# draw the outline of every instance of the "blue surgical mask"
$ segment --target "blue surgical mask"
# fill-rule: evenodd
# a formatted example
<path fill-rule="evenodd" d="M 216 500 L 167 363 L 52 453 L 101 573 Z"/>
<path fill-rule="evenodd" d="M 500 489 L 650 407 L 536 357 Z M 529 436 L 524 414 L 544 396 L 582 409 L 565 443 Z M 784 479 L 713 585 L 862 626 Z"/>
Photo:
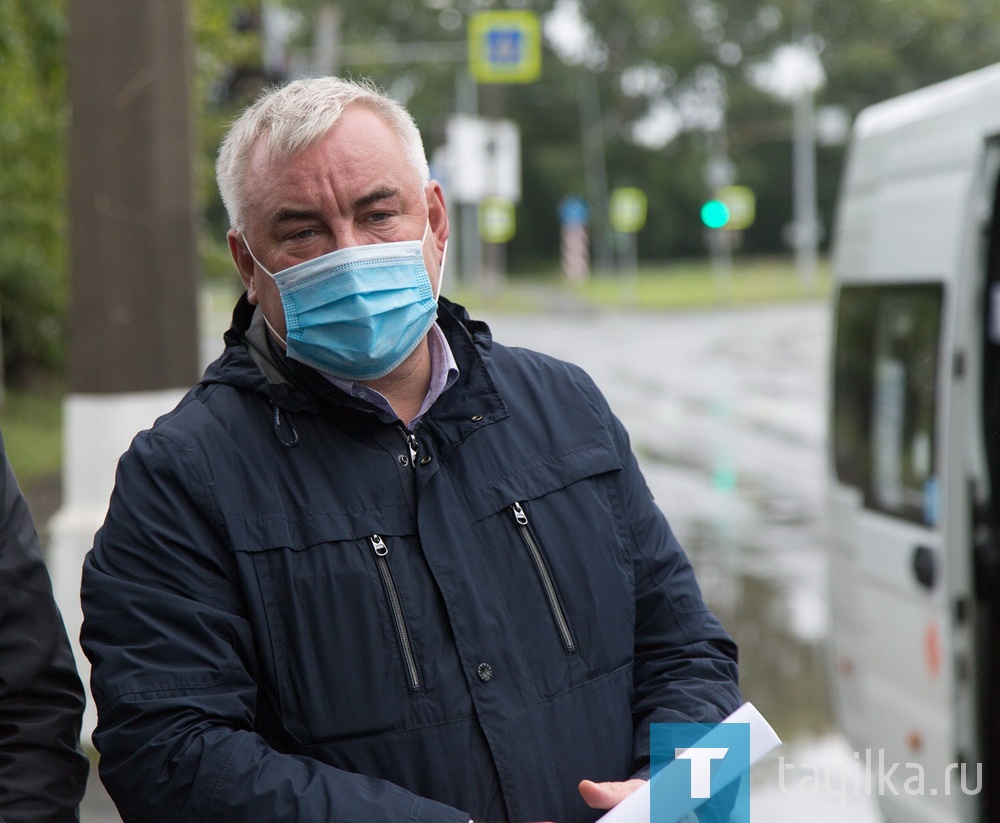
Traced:
<path fill-rule="evenodd" d="M 417 348 L 436 319 L 437 303 L 423 258 L 423 239 L 346 247 L 271 274 L 246 247 L 257 265 L 274 279 L 281 298 L 286 327 L 285 345 L 288 356 L 333 376 L 358 381 L 374 380 L 391 373 Z"/>

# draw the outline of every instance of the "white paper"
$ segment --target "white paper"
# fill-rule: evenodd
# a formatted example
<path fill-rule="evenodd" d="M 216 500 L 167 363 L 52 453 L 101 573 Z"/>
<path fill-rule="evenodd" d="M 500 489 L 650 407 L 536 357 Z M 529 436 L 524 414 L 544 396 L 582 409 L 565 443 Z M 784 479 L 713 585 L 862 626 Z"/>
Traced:
<path fill-rule="evenodd" d="M 745 723 L 750 725 L 750 765 L 754 764 L 781 743 L 780 739 L 762 715 L 751 703 L 747 702 L 725 719 L 722 723 Z M 640 788 L 600 818 L 598 823 L 650 823 L 650 784 L 647 780 Z M 665 769 L 675 768 L 677 762 L 673 760 Z M 678 811 L 678 817 L 682 816 L 686 810 Z"/>

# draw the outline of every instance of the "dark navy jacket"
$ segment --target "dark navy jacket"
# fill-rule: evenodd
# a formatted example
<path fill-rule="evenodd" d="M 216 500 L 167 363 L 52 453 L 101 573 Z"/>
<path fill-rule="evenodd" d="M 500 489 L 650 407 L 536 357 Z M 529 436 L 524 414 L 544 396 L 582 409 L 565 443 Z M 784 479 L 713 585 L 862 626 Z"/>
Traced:
<path fill-rule="evenodd" d="M 576 791 L 580 779 L 622 780 L 647 768 L 649 722 L 718 721 L 739 704 L 734 645 L 702 600 L 690 565 L 646 488 L 624 430 L 582 370 L 539 354 L 493 344 L 486 328 L 443 300 L 439 318 L 462 372 L 458 383 L 439 397 L 409 443 L 403 424 L 334 388 L 318 374 L 270 352 L 281 378 L 266 379 L 249 352 L 246 331 L 253 310 L 243 299 L 237 308 L 225 352 L 175 410 L 138 437 L 121 461 L 107 519 L 85 564 L 83 645 L 92 662 L 102 777 L 126 821 L 386 821 L 551 820 L 567 823 L 596 819 Z"/>

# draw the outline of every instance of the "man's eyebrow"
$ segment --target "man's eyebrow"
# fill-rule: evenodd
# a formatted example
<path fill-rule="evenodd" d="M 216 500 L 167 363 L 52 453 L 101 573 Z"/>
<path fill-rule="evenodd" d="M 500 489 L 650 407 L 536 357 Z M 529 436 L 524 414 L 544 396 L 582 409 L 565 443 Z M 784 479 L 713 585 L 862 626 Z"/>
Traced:
<path fill-rule="evenodd" d="M 386 186 L 378 188 L 367 194 L 357 199 L 354 203 L 355 210 L 359 210 L 374 203 L 385 200 L 388 200 L 398 196 L 401 191 L 397 188 L 391 188 Z"/>
<path fill-rule="evenodd" d="M 287 208 L 283 208 L 275 214 L 272 223 L 277 224 L 302 220 L 313 220 L 318 219 L 320 215 L 318 211 L 301 209 Z"/>
<path fill-rule="evenodd" d="M 274 216 L 272 222 L 278 224 L 303 220 L 317 220 L 322 218 L 318 210 L 291 208 L 287 207 L 279 210 Z M 357 199 L 354 203 L 355 210 L 359 210 L 374 203 L 395 198 L 401 193 L 399 189 L 386 186 L 377 189 Z"/>

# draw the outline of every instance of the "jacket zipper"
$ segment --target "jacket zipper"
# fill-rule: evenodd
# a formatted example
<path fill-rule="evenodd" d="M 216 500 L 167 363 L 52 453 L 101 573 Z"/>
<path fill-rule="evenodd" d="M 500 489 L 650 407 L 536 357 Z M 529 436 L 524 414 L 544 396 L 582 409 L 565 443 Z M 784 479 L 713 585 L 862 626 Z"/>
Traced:
<path fill-rule="evenodd" d="M 416 468 L 417 462 L 417 455 L 419 447 L 419 442 L 414 434 L 404 429 L 401 429 L 401 434 L 406 442 L 409 451 L 410 463 L 413 468 Z"/>
<path fill-rule="evenodd" d="M 518 530 L 533 562 L 544 591 L 552 615 L 566 652 L 574 654 L 577 650 L 576 643 L 563 607 L 554 584 L 551 572 L 530 527 L 528 518 L 520 502 L 514 502 L 510 507 Z"/>
<path fill-rule="evenodd" d="M 411 692 L 419 692 L 422 686 L 408 629 L 405 620 L 397 589 L 388 560 L 388 548 L 381 535 L 373 534 L 370 538 L 376 562 L 385 590 L 405 666 Z"/>
<path fill-rule="evenodd" d="M 420 444 L 417 440 L 417 436 L 411 432 L 407 432 L 403 435 L 406 439 L 406 444 L 410 451 L 410 464 L 413 468 L 417 468 L 417 450 L 420 448 Z"/>

